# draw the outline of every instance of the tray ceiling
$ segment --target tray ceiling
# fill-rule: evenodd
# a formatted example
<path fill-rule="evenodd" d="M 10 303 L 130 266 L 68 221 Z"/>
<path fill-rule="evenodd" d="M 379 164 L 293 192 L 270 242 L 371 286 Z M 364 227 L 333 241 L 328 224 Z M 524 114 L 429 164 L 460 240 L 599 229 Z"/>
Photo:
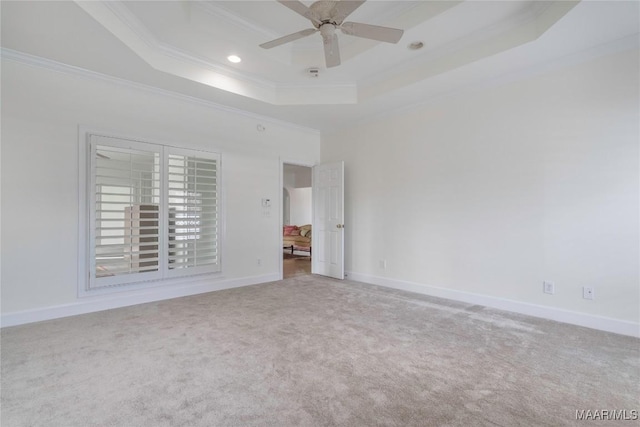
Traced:
<path fill-rule="evenodd" d="M 349 16 L 348 20 L 405 29 L 404 35 L 398 44 L 388 44 L 354 37 L 339 33 L 342 65 L 328 69 L 324 67 L 322 43 L 318 34 L 268 50 L 260 49 L 258 44 L 310 27 L 310 22 L 275 1 L 124 1 L 2 2 L 2 50 L 20 52 L 243 111 L 326 131 L 338 128 L 354 121 L 432 99 L 481 83 L 510 79 L 548 67 L 550 63 L 570 62 L 624 48 L 638 48 L 639 6 L 638 1 L 455 1 L 387 1 L 369 0 Z M 243 61 L 235 65 L 226 60 L 231 53 L 240 56 Z M 407 48 L 412 42 L 422 42 L 425 46 L 417 51 Z M 319 68 L 319 78 L 310 77 L 307 70 L 313 67 Z"/>
<path fill-rule="evenodd" d="M 437 74 L 534 40 L 574 7 L 577 2 L 567 1 L 466 2 L 454 1 L 416 1 L 412 2 L 372 1 L 365 3 L 350 16 L 349 20 L 401 28 L 406 32 L 400 43 L 393 45 L 339 34 L 343 65 L 333 69 L 324 69 L 321 38 L 315 34 L 302 40 L 266 51 L 257 46 L 262 42 L 311 27 L 311 22 L 274 1 L 198 2 L 143 2 L 95 1 L 78 3 L 82 8 L 155 69 L 234 93 L 277 105 L 352 104 Z M 244 60 L 235 66 L 227 62 L 227 55 L 239 55 Z M 426 45 L 420 50 L 409 49 L 407 45 L 419 41 Z M 315 67 L 320 69 L 319 77 L 311 79 L 307 71 Z"/>

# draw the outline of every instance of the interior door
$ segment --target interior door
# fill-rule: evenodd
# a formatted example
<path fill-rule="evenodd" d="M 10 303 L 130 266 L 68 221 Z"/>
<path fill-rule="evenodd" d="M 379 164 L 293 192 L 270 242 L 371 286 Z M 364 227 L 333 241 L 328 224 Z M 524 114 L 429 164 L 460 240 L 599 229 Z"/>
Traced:
<path fill-rule="evenodd" d="M 313 236 L 312 273 L 344 280 L 344 161 L 332 163 L 321 164 L 313 167 L 312 193 L 313 197 Z"/>

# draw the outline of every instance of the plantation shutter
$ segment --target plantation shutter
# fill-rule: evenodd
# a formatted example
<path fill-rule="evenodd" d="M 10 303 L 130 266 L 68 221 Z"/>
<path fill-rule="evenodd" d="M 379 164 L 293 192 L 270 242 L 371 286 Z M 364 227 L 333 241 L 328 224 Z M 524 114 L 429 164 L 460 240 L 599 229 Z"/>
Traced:
<path fill-rule="evenodd" d="M 87 280 L 84 286 L 84 291 L 99 290 L 110 292 L 107 288 L 126 285 L 145 286 L 142 282 L 220 271 L 220 201 L 219 192 L 220 158 L 218 154 L 172 147 L 101 135 L 89 134 L 87 205 Z"/>
<path fill-rule="evenodd" d="M 219 271 L 219 185 L 218 181 L 219 165 L 219 157 L 215 154 L 171 148 L 166 148 L 167 153 L 168 229 L 168 238 L 167 242 L 169 275 L 185 274 L 185 269 L 190 273 Z"/>
<path fill-rule="evenodd" d="M 92 136 L 92 181 L 93 194 L 90 218 L 93 229 L 90 288 L 98 288 L 154 278 L 161 275 L 160 268 L 159 245 L 161 233 L 159 228 L 160 210 L 160 151 L 156 148 L 144 144 L 98 136 Z"/>

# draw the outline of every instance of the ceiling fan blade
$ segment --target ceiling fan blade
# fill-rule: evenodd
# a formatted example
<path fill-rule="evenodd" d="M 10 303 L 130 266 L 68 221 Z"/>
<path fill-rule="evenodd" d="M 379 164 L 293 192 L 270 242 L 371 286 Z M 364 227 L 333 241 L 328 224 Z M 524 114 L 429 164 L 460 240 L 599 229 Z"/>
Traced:
<path fill-rule="evenodd" d="M 343 33 L 354 36 L 376 40 L 391 43 L 397 43 L 403 35 L 404 30 L 367 24 L 352 22 L 345 22 L 340 27 Z"/>
<path fill-rule="evenodd" d="M 367 0 L 356 1 L 348 0 L 337 1 L 334 7 L 332 13 L 332 17 L 336 24 L 340 25 L 344 20 L 348 16 L 353 12 Z"/>
<path fill-rule="evenodd" d="M 291 42 L 310 35 L 318 31 L 317 29 L 313 28 L 312 29 L 308 29 L 297 32 L 262 44 L 259 46 L 265 49 L 269 49 L 286 43 Z"/>
<path fill-rule="evenodd" d="M 278 2 L 297 13 L 302 16 L 310 20 L 315 24 L 320 24 L 321 22 L 320 20 L 311 9 L 299 1 L 295 0 L 278 0 Z"/>
<path fill-rule="evenodd" d="M 340 57 L 339 46 L 338 41 L 337 34 L 334 33 L 331 37 L 323 38 L 324 42 L 324 46 L 325 60 L 327 68 L 334 67 L 341 64 Z"/>

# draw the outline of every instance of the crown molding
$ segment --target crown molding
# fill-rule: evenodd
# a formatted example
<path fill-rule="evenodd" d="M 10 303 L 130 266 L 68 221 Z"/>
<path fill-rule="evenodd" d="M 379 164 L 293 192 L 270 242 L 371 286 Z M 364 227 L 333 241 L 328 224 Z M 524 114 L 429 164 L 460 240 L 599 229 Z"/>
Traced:
<path fill-rule="evenodd" d="M 231 113 L 262 122 L 269 123 L 293 130 L 320 135 L 319 130 L 276 119 L 237 108 L 231 107 L 208 100 L 136 82 L 86 69 L 18 51 L 6 48 L 0 46 L 0 57 L 2 61 L 8 60 L 36 68 L 43 69 L 95 81 L 105 82 L 134 90 L 157 95 L 227 113 Z"/>

